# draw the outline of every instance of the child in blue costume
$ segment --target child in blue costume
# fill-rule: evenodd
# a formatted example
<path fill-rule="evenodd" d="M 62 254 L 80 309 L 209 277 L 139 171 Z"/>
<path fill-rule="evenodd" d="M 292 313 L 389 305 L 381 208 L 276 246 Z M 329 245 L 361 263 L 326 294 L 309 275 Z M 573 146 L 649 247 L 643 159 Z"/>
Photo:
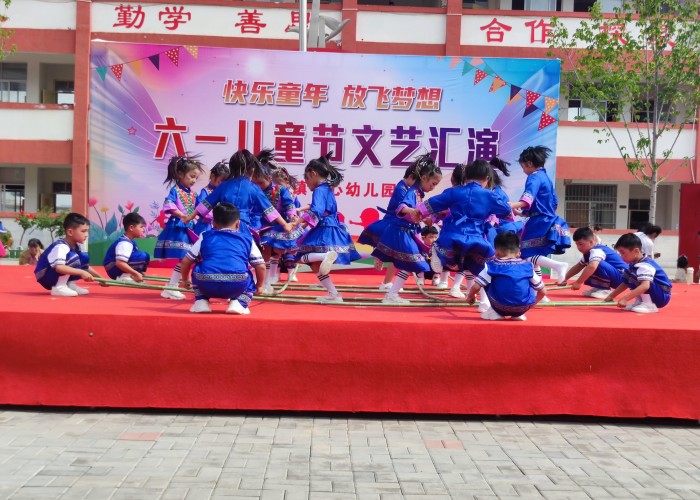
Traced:
<path fill-rule="evenodd" d="M 639 237 L 632 233 L 628 233 L 621 236 L 615 245 L 615 249 L 629 266 L 623 274 L 623 282 L 604 300 L 609 302 L 627 289 L 632 291 L 617 301 L 618 307 L 638 313 L 657 313 L 659 308 L 663 308 L 670 302 L 672 286 L 672 282 L 660 266 L 650 257 L 645 255 L 642 250 L 642 242 Z"/>
<path fill-rule="evenodd" d="M 317 275 L 319 282 L 327 291 L 327 295 L 316 298 L 321 303 L 338 303 L 343 301 L 330 278 L 329 273 L 334 262 L 346 265 L 361 258 L 355 247 L 347 228 L 338 220 L 337 205 L 333 189 L 338 186 L 343 179 L 342 171 L 329 163 L 330 154 L 310 161 L 304 170 L 304 180 L 313 193 L 310 209 L 302 214 L 295 224 L 312 228 L 300 239 L 297 260 L 310 266 Z"/>
<path fill-rule="evenodd" d="M 584 283 L 592 288 L 582 291 L 584 296 L 602 299 L 606 299 L 612 289 L 616 288 L 622 283 L 623 273 L 628 267 L 619 254 L 609 247 L 596 243 L 596 235 L 590 227 L 581 227 L 574 232 L 573 239 L 579 252 L 583 254 L 581 260 L 568 270 L 565 279 L 570 279 L 583 271 L 579 277 L 570 287 L 574 290 L 579 290 Z"/>
<path fill-rule="evenodd" d="M 229 167 L 227 161 L 220 161 L 214 165 L 210 171 L 210 179 L 208 185 L 204 187 L 200 193 L 198 202 L 203 202 L 223 181 L 229 177 Z M 194 232 L 198 235 L 212 227 L 212 214 L 207 214 L 207 215 L 199 218 L 194 226 Z"/>
<path fill-rule="evenodd" d="M 302 205 L 296 193 L 299 186 L 299 183 L 295 176 L 291 175 L 285 167 L 278 165 L 278 168 L 272 171 L 272 180 L 279 185 L 287 188 L 292 195 L 294 206 L 297 211 L 297 216 L 299 211 L 308 209 L 307 205 L 305 209 L 302 209 Z M 284 272 L 288 273 L 288 278 L 293 282 L 299 281 L 295 272 L 296 266 L 296 261 L 293 255 L 289 254 L 285 254 L 285 258 L 279 263 L 276 274 L 270 276 L 270 283 L 273 284 L 279 281 L 280 272 Z M 306 229 L 303 230 L 305 234 Z"/>
<path fill-rule="evenodd" d="M 383 218 L 372 223 L 363 230 L 358 239 L 358 242 L 372 247 L 376 247 L 384 232 L 393 219 L 397 218 L 396 210 L 408 191 L 416 183 L 415 170 L 414 165 L 410 165 L 406 170 L 404 176 L 396 185 L 386 209 L 376 208 L 385 214 Z M 390 291 L 392 283 L 396 270 L 393 263 L 389 263 L 385 273 L 385 277 L 379 289 L 383 291 Z M 375 269 L 379 271 L 383 269 L 384 262 L 375 257 Z"/>
<path fill-rule="evenodd" d="M 497 217 L 506 217 L 511 211 L 508 204 L 487 188 L 492 170 L 486 160 L 478 159 L 464 168 L 465 185 L 447 189 L 441 194 L 433 197 L 418 207 L 422 215 L 434 214 L 449 208 L 451 216 L 443 222 L 443 229 L 433 249 L 431 265 L 434 271 L 441 272 L 443 267 L 451 267 L 460 271 L 466 270 L 477 276 L 483 269 L 485 261 L 494 255 L 494 249 L 485 237 L 486 221 L 491 213 Z"/>
<path fill-rule="evenodd" d="M 551 152 L 549 148 L 543 146 L 527 147 L 521 154 L 518 161 L 527 177 L 524 192 L 519 201 L 510 203 L 515 213 L 521 212 L 523 216 L 528 217 L 523 229 L 521 245 L 522 257 L 534 263 L 536 272 L 541 273 L 540 264 L 557 271 L 557 282 L 562 285 L 568 269 L 568 264 L 548 258 L 548 254 L 563 254 L 571 245 L 570 234 L 568 224 L 560 217 L 556 215 L 558 201 L 554 187 L 544 167 L 546 160 Z"/>
<path fill-rule="evenodd" d="M 81 279 L 92 281 L 94 277 L 101 276 L 89 266 L 89 258 L 87 253 L 83 252 L 81 245 L 87 240 L 89 232 L 89 220 L 80 214 L 70 212 L 65 218 L 63 224 L 65 233 L 64 237 L 53 242 L 40 256 L 34 271 L 37 281 L 54 296 L 70 297 L 88 294 L 88 290 L 78 286 L 74 281 Z"/>
<path fill-rule="evenodd" d="M 210 297 L 230 300 L 226 313 L 245 315 L 250 314 L 249 305 L 253 295 L 261 292 L 261 286 L 256 289 L 249 266 L 254 267 L 258 284 L 263 284 L 265 272 L 264 261 L 250 234 L 239 231 L 240 226 L 239 211 L 234 205 L 222 201 L 213 209 L 213 230 L 204 232 L 182 261 L 183 277 L 180 286 L 191 287 L 195 290 L 195 302 L 189 311 L 195 313 L 212 313 L 209 301 Z M 191 272 L 193 281 L 189 280 Z"/>
<path fill-rule="evenodd" d="M 413 169 L 413 176 L 416 180 L 403 196 L 393 211 L 387 213 L 384 219 L 387 223 L 372 255 L 381 261 L 391 263 L 398 271 L 396 278 L 382 301 L 386 304 L 404 304 L 410 302 L 398 295 L 410 273 L 419 273 L 429 271 L 430 267 L 420 249 L 417 240 L 420 229 L 419 223 L 422 218 L 415 208 L 421 201 L 426 192 L 432 191 L 438 184 L 442 177 L 441 171 L 428 153 L 418 157 L 409 168 Z"/>
<path fill-rule="evenodd" d="M 141 215 L 135 212 L 130 212 L 124 216 L 122 223 L 124 228 L 124 234 L 117 240 L 110 245 L 103 260 L 103 264 L 107 273 L 111 279 L 128 282 L 142 282 L 144 274 L 150 261 L 150 257 L 148 253 L 138 249 L 135 239 L 144 237 L 145 220 Z"/>
<path fill-rule="evenodd" d="M 176 287 L 181 275 L 180 261 L 189 249 L 196 236 L 193 231 L 194 227 L 191 217 L 198 202 L 198 197 L 192 189 L 198 178 L 204 171 L 202 164 L 198 161 L 197 156 L 176 156 L 170 159 L 167 169 L 167 174 L 164 184 L 170 186 L 170 191 L 163 204 L 163 209 L 169 216 L 166 226 L 158 236 L 153 256 L 158 259 L 178 259 L 167 286 Z M 176 300 L 184 300 L 185 296 L 181 292 L 173 290 L 165 290 L 161 293 L 161 297 Z"/>
<path fill-rule="evenodd" d="M 297 241 L 305 232 L 304 228 L 297 226 L 292 232 L 287 232 L 279 225 L 268 225 L 259 230 L 262 254 L 266 264 L 266 278 L 262 293 L 268 295 L 273 293 L 272 285 L 274 277 L 278 275 L 280 257 L 285 255 L 288 266 L 293 269 L 295 265 L 294 255 L 298 247 Z M 287 187 L 273 182 L 272 177 L 273 171 L 282 168 L 274 161 L 275 153 L 270 149 L 264 149 L 257 155 L 262 167 L 251 180 L 259 186 L 271 203 L 287 222 L 294 222 L 297 218 L 297 212 L 292 195 Z"/>
<path fill-rule="evenodd" d="M 545 287 L 540 277 L 535 273 L 533 264 L 520 258 L 519 238 L 514 232 L 502 232 L 497 235 L 495 241 L 495 252 L 496 258 L 487 262 L 485 268 L 475 279 L 475 283 L 470 290 L 467 299 L 467 303 L 474 304 L 476 295 L 482 287 L 486 289 L 491 307 L 481 314 L 482 319 L 489 320 L 503 320 L 507 315 L 513 319 L 522 321 L 526 320 L 524 313 L 545 297 Z"/>
<path fill-rule="evenodd" d="M 508 216 L 499 218 L 493 217 L 487 229 L 487 238 L 493 246 L 497 234 L 501 232 L 513 232 L 518 235 L 522 232 L 523 224 L 521 221 L 516 221 L 511 211 Z M 496 156 L 489 161 L 492 168 L 492 175 L 490 181 L 489 186 L 501 199 L 510 204 L 510 200 L 506 192 L 502 187 L 502 180 L 498 172 L 499 171 L 506 177 L 510 177 L 509 164 Z"/>
<path fill-rule="evenodd" d="M 291 232 L 292 226 L 286 222 L 272 205 L 260 188 L 250 180 L 250 177 L 261 171 L 261 164 L 249 150 L 243 149 L 233 154 L 229 160 L 230 177 L 218 187 L 204 200 L 198 204 L 190 219 L 199 216 L 206 216 L 220 202 L 228 202 L 237 207 L 240 213 L 240 232 L 250 234 L 251 220 L 251 213 L 255 211 L 261 214 L 269 222 L 275 222 L 281 225 L 286 232 Z"/>

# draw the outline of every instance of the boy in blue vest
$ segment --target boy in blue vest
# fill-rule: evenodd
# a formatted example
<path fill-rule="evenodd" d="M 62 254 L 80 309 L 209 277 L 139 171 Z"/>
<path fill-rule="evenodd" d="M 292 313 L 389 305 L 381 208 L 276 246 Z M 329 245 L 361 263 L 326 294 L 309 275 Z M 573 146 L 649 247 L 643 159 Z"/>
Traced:
<path fill-rule="evenodd" d="M 484 320 L 504 320 L 506 315 L 515 320 L 526 320 L 524 313 L 545 297 L 545 291 L 544 284 L 539 276 L 535 272 L 533 264 L 520 258 L 520 239 L 515 233 L 508 231 L 497 234 L 494 243 L 496 258 L 486 262 L 486 267 L 475 279 L 475 283 L 471 288 L 467 297 L 467 303 L 473 304 L 480 289 L 484 287 L 491 305 L 481 316 Z"/>
<path fill-rule="evenodd" d="M 70 297 L 88 294 L 88 290 L 78 286 L 75 282 L 79 279 L 92 282 L 93 277 L 101 276 L 89 266 L 89 257 L 82 249 L 81 245 L 87 240 L 89 232 L 89 220 L 81 214 L 75 213 L 69 213 L 64 220 L 63 226 L 65 233 L 64 237 L 53 242 L 40 256 L 34 272 L 38 282 L 54 296 Z"/>
<path fill-rule="evenodd" d="M 661 267 L 650 257 L 645 255 L 642 250 L 642 242 L 639 237 L 632 233 L 621 235 L 614 248 L 628 265 L 628 269 L 623 272 L 623 281 L 605 300 L 610 302 L 627 289 L 632 291 L 616 301 L 619 308 L 639 313 L 655 313 L 669 303 L 671 296 L 672 283 Z"/>
<path fill-rule="evenodd" d="M 265 263 L 249 232 L 239 232 L 240 216 L 238 209 L 232 203 L 220 202 L 213 210 L 213 230 L 204 232 L 182 260 L 182 275 L 181 286 L 195 289 L 195 302 L 189 311 L 195 313 L 212 313 L 208 298 L 217 298 L 230 299 L 226 313 L 244 315 L 251 314 L 248 306 L 254 294 L 260 294 L 265 280 Z M 254 267 L 256 274 L 257 289 L 249 266 Z M 192 273 L 192 282 L 188 280 Z"/>
<path fill-rule="evenodd" d="M 579 278 L 570 285 L 573 290 L 579 290 L 584 283 L 592 288 L 582 291 L 583 296 L 601 299 L 607 298 L 611 291 L 619 286 L 622 282 L 622 273 L 628 267 L 617 252 L 606 246 L 598 243 L 594 231 L 588 227 L 581 227 L 574 232 L 573 238 L 577 248 L 583 255 L 580 261 L 566 272 L 565 280 L 569 280 L 580 272 Z"/>
<path fill-rule="evenodd" d="M 126 282 L 143 282 L 143 276 L 150 261 L 149 253 L 139 250 L 135 240 L 144 236 L 145 219 L 135 211 L 125 215 L 123 219 L 124 234 L 108 248 L 103 263 L 106 271 L 110 278 Z"/>

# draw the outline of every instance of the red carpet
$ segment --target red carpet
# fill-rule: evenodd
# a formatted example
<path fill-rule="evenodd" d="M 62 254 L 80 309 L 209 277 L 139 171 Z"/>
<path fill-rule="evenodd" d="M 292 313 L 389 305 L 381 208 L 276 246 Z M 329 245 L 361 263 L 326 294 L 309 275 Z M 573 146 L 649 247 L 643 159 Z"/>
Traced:
<path fill-rule="evenodd" d="M 557 414 L 700 419 L 700 286 L 675 285 L 671 304 L 656 315 L 623 312 L 614 307 L 543 307 L 530 311 L 526 322 L 489 322 L 480 320 L 475 308 L 363 308 L 254 302 L 250 317 L 223 315 L 224 302 L 213 303 L 214 315 L 189 314 L 190 303 L 162 300 L 156 291 L 86 285 L 92 292 L 88 297 L 53 298 L 34 281 L 31 267 L 1 266 L 0 275 L 0 404 L 108 407 L 288 410 L 524 415 Z M 381 280 L 377 275 L 333 273 L 335 283 L 376 284 Z M 550 292 L 553 300 L 581 300 L 578 293 L 567 290 Z M 308 273 L 299 279 L 310 282 Z"/>

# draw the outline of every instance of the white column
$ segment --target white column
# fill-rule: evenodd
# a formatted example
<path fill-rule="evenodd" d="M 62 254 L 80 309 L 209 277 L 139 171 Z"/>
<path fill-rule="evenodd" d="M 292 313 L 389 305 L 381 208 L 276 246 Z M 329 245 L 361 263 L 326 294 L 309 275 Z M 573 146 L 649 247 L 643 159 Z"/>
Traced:
<path fill-rule="evenodd" d="M 38 167 L 33 165 L 24 166 L 24 182 L 25 204 L 24 208 L 26 212 L 37 212 L 39 205 L 39 192 Z"/>
<path fill-rule="evenodd" d="M 629 200 L 630 192 L 629 194 L 630 182 L 618 182 L 617 195 L 616 218 L 616 225 L 615 229 L 628 229 L 627 225 L 629 208 Z"/>
<path fill-rule="evenodd" d="M 41 103 L 41 78 L 40 69 L 41 65 L 39 61 L 31 57 L 27 62 L 27 97 L 26 99 L 28 103 Z"/>

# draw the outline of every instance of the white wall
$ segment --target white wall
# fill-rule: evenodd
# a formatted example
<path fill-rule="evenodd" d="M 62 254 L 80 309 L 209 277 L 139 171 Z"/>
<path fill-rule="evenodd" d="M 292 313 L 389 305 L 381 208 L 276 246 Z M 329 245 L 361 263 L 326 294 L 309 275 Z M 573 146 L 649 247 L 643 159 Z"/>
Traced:
<path fill-rule="evenodd" d="M 6 140 L 10 139 L 19 140 L 38 140 L 71 141 L 73 137 L 73 106 L 66 106 L 62 109 L 42 109 L 43 105 L 37 104 L 35 109 L 0 109 L 0 138 Z"/>

